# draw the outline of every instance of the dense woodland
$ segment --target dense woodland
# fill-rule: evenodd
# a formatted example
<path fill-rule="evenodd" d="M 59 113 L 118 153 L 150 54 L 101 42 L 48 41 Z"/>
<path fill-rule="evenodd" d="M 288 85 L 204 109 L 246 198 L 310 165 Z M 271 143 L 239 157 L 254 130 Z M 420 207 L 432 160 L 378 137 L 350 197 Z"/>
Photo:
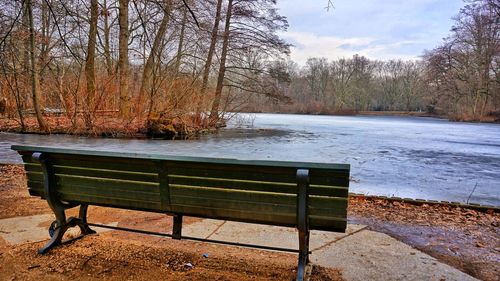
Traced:
<path fill-rule="evenodd" d="M 140 131 L 154 134 L 198 131 L 223 125 L 230 112 L 255 111 L 339 114 L 370 110 L 381 111 L 425 111 L 458 119 L 479 120 L 500 111 L 500 20 L 500 6 L 497 0 L 468 1 L 456 17 L 449 36 L 436 48 L 425 52 L 419 61 L 376 61 L 360 56 L 329 61 L 323 58 L 310 58 L 305 65 L 300 67 L 288 58 L 291 45 L 277 35 L 289 27 L 286 18 L 279 14 L 275 0 L 125 0 L 0 0 L 0 114 L 4 115 L 2 129 L 50 132 L 62 127 L 66 132 L 93 133 L 117 130 Z"/>

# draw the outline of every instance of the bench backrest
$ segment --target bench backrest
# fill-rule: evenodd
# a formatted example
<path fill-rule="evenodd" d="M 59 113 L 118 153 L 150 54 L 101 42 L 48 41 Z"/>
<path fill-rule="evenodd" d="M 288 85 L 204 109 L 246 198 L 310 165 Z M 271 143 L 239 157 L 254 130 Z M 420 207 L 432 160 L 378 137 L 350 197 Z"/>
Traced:
<path fill-rule="evenodd" d="M 22 156 L 27 174 L 29 194 L 44 197 L 43 176 L 40 164 L 36 163 L 31 157 L 33 153 L 40 152 L 47 156 L 53 168 L 57 192 L 61 200 L 78 203 L 166 213 L 177 213 L 192 216 L 295 227 L 297 223 L 297 169 L 309 169 L 308 207 L 309 219 L 309 227 L 313 229 L 335 231 L 345 231 L 346 224 L 349 178 L 349 164 L 330 164 L 265 161 L 247 161 L 230 159 L 165 156 L 157 155 L 86 151 L 28 146 L 13 146 Z"/>

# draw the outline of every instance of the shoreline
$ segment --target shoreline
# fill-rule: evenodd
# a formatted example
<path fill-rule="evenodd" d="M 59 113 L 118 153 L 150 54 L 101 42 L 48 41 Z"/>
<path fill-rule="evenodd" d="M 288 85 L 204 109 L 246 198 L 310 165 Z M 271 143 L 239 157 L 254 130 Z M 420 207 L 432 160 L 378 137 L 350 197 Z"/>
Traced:
<path fill-rule="evenodd" d="M 169 131 L 162 135 L 149 134 L 144 125 L 133 121 L 127 122 L 122 121 L 118 122 L 114 119 L 110 119 L 112 124 L 111 126 L 106 125 L 109 122 L 102 122 L 96 125 L 93 130 L 84 129 L 82 125 L 75 127 L 70 126 L 64 117 L 54 116 L 45 116 L 48 122 L 56 123 L 49 132 L 40 132 L 33 116 L 26 119 L 26 129 L 22 131 L 17 119 L 4 117 L 0 117 L 0 132 L 23 134 L 54 135 L 69 135 L 99 138 L 136 139 L 188 139 L 195 138 L 201 135 L 215 133 L 221 128 L 225 128 L 225 125 L 212 128 L 202 128 L 186 127 L 185 131 L 178 130 Z M 313 116 L 352 116 L 369 117 L 373 116 L 380 117 L 401 117 L 432 118 L 439 119 L 444 121 L 460 123 L 485 124 L 500 124 L 500 118 L 495 119 L 494 115 L 485 120 L 468 120 L 454 119 L 444 115 L 432 114 L 426 112 L 404 111 L 370 111 L 327 113 L 305 113 L 297 112 L 293 113 L 285 112 L 262 112 L 242 111 L 243 114 L 283 114 Z"/>
<path fill-rule="evenodd" d="M 462 123 L 469 123 L 500 124 L 500 118 L 495 120 L 493 116 L 487 120 L 470 120 L 466 119 L 464 120 L 451 118 L 445 115 L 431 114 L 426 112 L 406 111 L 361 111 L 357 112 L 353 111 L 346 112 L 320 113 L 289 112 L 271 112 L 259 111 L 261 112 L 253 111 L 242 111 L 238 113 L 253 114 L 287 114 L 294 115 L 317 116 L 368 116 L 391 117 L 391 116 L 398 117 L 413 117 L 432 118 L 439 119 L 451 122 Z"/>

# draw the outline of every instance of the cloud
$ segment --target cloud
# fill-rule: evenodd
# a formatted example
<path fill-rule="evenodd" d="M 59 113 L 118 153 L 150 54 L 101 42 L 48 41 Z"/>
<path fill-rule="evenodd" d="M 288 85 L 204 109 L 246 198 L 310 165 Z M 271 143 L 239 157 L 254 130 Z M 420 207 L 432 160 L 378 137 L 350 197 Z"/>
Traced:
<path fill-rule="evenodd" d="M 286 32 L 280 35 L 295 46 L 291 50 L 291 59 L 303 66 L 309 57 L 324 57 L 330 60 L 333 60 L 344 57 L 350 57 L 356 54 L 362 55 L 371 59 L 379 59 L 383 60 L 390 59 L 416 59 L 416 56 L 394 52 L 399 48 L 410 45 L 419 44 L 419 42 L 414 40 L 403 40 L 396 42 L 385 43 L 370 37 L 357 37 L 343 38 L 334 36 L 318 35 L 311 32 Z"/>

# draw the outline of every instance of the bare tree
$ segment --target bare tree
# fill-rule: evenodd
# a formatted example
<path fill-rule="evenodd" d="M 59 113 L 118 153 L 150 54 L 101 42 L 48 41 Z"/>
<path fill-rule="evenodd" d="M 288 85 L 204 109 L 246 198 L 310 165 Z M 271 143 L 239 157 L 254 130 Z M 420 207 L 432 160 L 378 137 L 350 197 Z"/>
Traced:
<path fill-rule="evenodd" d="M 29 27 L 29 38 L 30 46 L 29 50 L 30 54 L 30 64 L 31 78 L 32 94 L 33 104 L 35 111 L 40 131 L 48 131 L 48 126 L 42 114 L 40 102 L 40 83 L 38 75 L 38 65 L 36 59 L 35 34 L 32 7 L 32 0 L 25 0 L 25 11 L 28 15 Z"/>
<path fill-rule="evenodd" d="M 129 32 L 129 14 L 128 10 L 129 0 L 119 0 L 119 58 L 118 62 L 119 76 L 119 84 L 120 106 L 120 116 L 125 119 L 129 117 L 130 113 L 129 79 L 129 63 L 128 54 Z"/>
<path fill-rule="evenodd" d="M 84 113 L 86 127 L 89 129 L 92 127 L 92 113 L 95 109 L 95 105 L 96 83 L 95 64 L 96 48 L 97 32 L 98 10 L 98 0 L 91 0 L 90 5 L 90 14 L 89 31 L 89 35 L 87 45 L 87 54 L 85 66 L 86 82 L 87 90 L 86 109 Z"/>
<path fill-rule="evenodd" d="M 220 63 L 218 76 L 216 89 L 215 90 L 215 94 L 210 113 L 210 119 L 213 124 L 219 117 L 219 108 L 221 100 L 222 91 L 224 79 L 226 68 L 226 61 L 229 44 L 230 29 L 232 12 L 233 8 L 233 0 L 228 0 L 227 10 L 226 11 L 225 24 L 223 36 L 223 42 L 221 54 L 220 59 Z"/>

